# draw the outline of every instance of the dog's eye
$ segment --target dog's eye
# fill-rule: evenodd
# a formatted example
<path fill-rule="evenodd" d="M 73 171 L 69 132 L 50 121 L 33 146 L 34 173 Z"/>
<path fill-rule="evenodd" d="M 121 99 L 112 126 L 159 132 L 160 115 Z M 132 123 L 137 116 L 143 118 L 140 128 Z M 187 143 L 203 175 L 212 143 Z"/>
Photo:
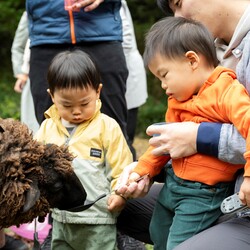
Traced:
<path fill-rule="evenodd" d="M 56 182 L 51 188 L 51 192 L 55 193 L 59 191 L 63 188 L 63 186 L 61 182 Z"/>

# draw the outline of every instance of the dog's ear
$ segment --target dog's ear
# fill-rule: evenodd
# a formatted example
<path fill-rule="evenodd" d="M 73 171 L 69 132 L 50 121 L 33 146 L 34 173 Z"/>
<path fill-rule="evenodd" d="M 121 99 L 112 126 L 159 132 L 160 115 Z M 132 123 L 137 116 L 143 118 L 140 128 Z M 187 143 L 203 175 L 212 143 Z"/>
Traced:
<path fill-rule="evenodd" d="M 3 133 L 5 131 L 0 125 L 0 132 Z"/>
<path fill-rule="evenodd" d="M 34 206 L 36 202 L 40 197 L 40 191 L 38 187 L 37 181 L 33 181 L 30 185 L 30 189 L 27 191 L 26 195 L 25 199 L 26 197 L 25 203 L 22 210 L 22 213 L 24 213 L 26 212 Z"/>

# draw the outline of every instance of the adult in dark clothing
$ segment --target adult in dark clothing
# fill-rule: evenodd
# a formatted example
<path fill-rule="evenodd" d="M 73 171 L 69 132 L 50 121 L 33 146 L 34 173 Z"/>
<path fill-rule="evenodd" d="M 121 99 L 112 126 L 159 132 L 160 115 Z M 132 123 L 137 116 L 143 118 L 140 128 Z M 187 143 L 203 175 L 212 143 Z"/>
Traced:
<path fill-rule="evenodd" d="M 119 124 L 126 138 L 127 135 L 126 129 L 127 115 L 127 109 L 125 97 L 126 83 L 128 72 L 122 46 L 122 24 L 119 11 L 122 2 L 118 0 L 109 1 L 97 0 L 85 0 L 79 1 L 71 6 L 64 4 L 69 1 L 60 0 L 56 1 L 39 0 L 26 0 L 26 6 L 29 22 L 29 32 L 31 43 L 30 73 L 31 89 L 34 102 L 36 116 L 40 125 L 44 118 L 44 113 L 52 104 L 50 97 L 47 92 L 48 85 L 46 77 L 49 64 L 56 54 L 62 51 L 78 48 L 88 53 L 95 62 L 101 73 L 101 78 L 103 86 L 101 95 L 102 105 L 102 112 L 114 118 Z"/>

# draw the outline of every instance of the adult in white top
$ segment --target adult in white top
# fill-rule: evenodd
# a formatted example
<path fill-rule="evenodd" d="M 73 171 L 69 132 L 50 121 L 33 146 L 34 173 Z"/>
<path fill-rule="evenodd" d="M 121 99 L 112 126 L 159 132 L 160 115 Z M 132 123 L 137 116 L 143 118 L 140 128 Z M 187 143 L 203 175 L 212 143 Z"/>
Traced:
<path fill-rule="evenodd" d="M 14 75 L 16 79 L 14 89 L 17 93 L 21 93 L 21 121 L 27 125 L 34 133 L 38 130 L 39 126 L 35 116 L 33 100 L 30 89 L 30 83 L 28 75 L 29 73 L 29 64 L 30 54 L 28 34 L 28 20 L 26 10 L 22 16 L 19 22 L 13 41 L 11 51 L 12 66 Z"/>

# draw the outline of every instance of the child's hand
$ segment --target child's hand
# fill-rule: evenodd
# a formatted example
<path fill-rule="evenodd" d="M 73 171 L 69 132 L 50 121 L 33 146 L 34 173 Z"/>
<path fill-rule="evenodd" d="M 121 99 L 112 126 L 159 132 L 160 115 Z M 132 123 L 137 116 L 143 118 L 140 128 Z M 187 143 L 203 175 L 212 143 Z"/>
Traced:
<path fill-rule="evenodd" d="M 109 197 L 108 202 L 108 210 L 111 212 L 120 212 L 124 207 L 126 203 L 126 199 L 119 195 L 113 194 Z"/>
<path fill-rule="evenodd" d="M 246 204 L 249 208 L 250 206 L 250 177 L 244 177 L 244 180 L 241 186 L 239 193 L 239 197 L 243 204 Z"/>
<path fill-rule="evenodd" d="M 135 180 L 139 178 L 140 176 L 140 175 L 134 172 L 131 172 L 133 173 L 129 173 L 126 177 L 126 181 L 123 177 L 123 181 L 120 181 L 118 180 L 115 193 L 118 195 L 120 195 L 126 198 L 131 197 L 129 198 L 134 198 L 131 194 L 136 191 L 137 191 L 138 185 L 138 184 Z"/>
<path fill-rule="evenodd" d="M 137 173 L 133 172 L 134 169 L 138 162 L 134 162 L 125 167 L 122 173 L 118 179 L 117 184 L 115 190 L 116 190 L 116 194 L 121 195 L 122 195 L 127 198 L 135 198 L 142 197 L 146 195 L 150 187 L 150 180 L 149 176 L 145 177 L 141 180 L 139 182 L 135 181 L 138 177 L 140 177 Z"/>
<path fill-rule="evenodd" d="M 136 180 L 140 178 L 140 175 L 138 173 L 134 172 L 133 172 L 129 175 L 128 184 L 134 183 L 132 182 L 138 182 Z"/>

